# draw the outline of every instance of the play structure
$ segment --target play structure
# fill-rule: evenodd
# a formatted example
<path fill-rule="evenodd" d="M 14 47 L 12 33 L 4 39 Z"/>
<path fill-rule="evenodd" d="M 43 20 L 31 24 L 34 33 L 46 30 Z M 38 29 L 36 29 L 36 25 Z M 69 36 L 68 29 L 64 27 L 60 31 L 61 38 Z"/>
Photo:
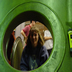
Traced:
<path fill-rule="evenodd" d="M 51 54 L 49 58 L 43 65 L 38 68 L 34 70 L 28 72 L 72 72 L 72 57 L 71 55 L 72 51 L 71 47 L 72 43 L 72 29 L 71 31 L 72 25 L 72 0 L 0 0 L 0 72 L 21 72 L 21 71 L 14 68 L 9 65 L 7 61 L 7 56 L 6 51 L 8 43 L 9 38 L 11 33 L 12 33 L 13 29 L 21 23 L 25 21 L 31 20 L 35 20 L 40 22 L 44 24 L 50 31 L 53 37 L 53 49 Z"/>

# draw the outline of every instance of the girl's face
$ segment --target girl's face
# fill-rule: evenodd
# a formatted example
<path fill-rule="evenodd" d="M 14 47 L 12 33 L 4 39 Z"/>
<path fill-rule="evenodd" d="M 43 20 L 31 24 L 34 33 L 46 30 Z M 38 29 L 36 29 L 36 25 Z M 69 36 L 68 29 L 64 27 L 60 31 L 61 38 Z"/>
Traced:
<path fill-rule="evenodd" d="M 36 47 L 38 43 L 39 36 L 37 32 L 32 32 L 34 33 L 30 34 L 30 40 L 32 44 L 33 47 Z"/>

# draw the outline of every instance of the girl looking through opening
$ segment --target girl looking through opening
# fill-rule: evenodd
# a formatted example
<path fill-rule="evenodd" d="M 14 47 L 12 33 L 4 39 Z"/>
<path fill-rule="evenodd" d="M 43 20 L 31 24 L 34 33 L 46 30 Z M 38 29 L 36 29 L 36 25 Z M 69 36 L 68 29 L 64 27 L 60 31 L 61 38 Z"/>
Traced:
<path fill-rule="evenodd" d="M 29 34 L 27 40 L 26 45 L 23 51 L 21 59 L 20 66 L 21 70 L 26 71 L 33 70 L 39 67 L 40 66 L 48 59 L 49 55 L 45 46 L 43 46 L 44 44 L 44 42 L 39 30 L 37 27 L 33 26 L 33 28 L 32 26 L 29 32 Z"/>

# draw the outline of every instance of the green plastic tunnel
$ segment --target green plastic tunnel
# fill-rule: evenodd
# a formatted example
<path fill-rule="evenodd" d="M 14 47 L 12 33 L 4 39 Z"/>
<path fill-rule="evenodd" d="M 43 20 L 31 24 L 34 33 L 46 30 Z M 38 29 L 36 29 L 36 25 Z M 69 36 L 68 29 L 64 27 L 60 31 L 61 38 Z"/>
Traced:
<path fill-rule="evenodd" d="M 70 27 L 71 29 L 72 25 L 72 16 L 71 11 L 72 13 L 71 5 L 72 7 L 72 1 L 70 0 L 0 0 L 0 72 L 22 72 L 19 70 L 15 69 L 9 65 L 7 61 L 6 60 L 6 44 L 7 46 L 8 39 L 14 28 L 20 24 L 21 23 L 25 21 L 32 20 L 40 21 L 42 23 L 50 30 L 53 36 L 53 49 L 51 54 L 49 58 L 43 65 L 38 68 L 34 70 L 28 72 L 71 72 L 72 70 L 72 57 L 70 55 L 70 51 L 67 32 Z"/>

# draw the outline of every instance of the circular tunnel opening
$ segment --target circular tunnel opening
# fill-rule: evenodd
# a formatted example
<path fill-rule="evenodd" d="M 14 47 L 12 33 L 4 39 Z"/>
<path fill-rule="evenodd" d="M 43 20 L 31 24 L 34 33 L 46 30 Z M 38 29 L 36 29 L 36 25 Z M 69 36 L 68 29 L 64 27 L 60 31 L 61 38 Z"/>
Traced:
<path fill-rule="evenodd" d="M 11 33 L 15 32 L 13 31 L 17 26 L 23 22 L 33 20 L 38 21 L 44 25 L 48 28 L 48 31 L 49 29 L 53 37 L 52 29 L 50 23 L 45 16 L 44 16 L 37 12 L 31 11 L 27 11 L 29 12 L 25 12 L 20 14 L 13 19 L 8 26 L 8 28 L 6 30 L 4 38 L 3 47 L 4 55 L 7 61 L 8 61 L 7 56 L 7 54 L 6 50 L 7 52 L 7 48 L 9 41 L 9 40 Z M 13 38 L 14 39 L 13 41 L 13 43 L 15 39 Z M 12 45 L 13 45 L 13 44 L 12 43 Z"/>

